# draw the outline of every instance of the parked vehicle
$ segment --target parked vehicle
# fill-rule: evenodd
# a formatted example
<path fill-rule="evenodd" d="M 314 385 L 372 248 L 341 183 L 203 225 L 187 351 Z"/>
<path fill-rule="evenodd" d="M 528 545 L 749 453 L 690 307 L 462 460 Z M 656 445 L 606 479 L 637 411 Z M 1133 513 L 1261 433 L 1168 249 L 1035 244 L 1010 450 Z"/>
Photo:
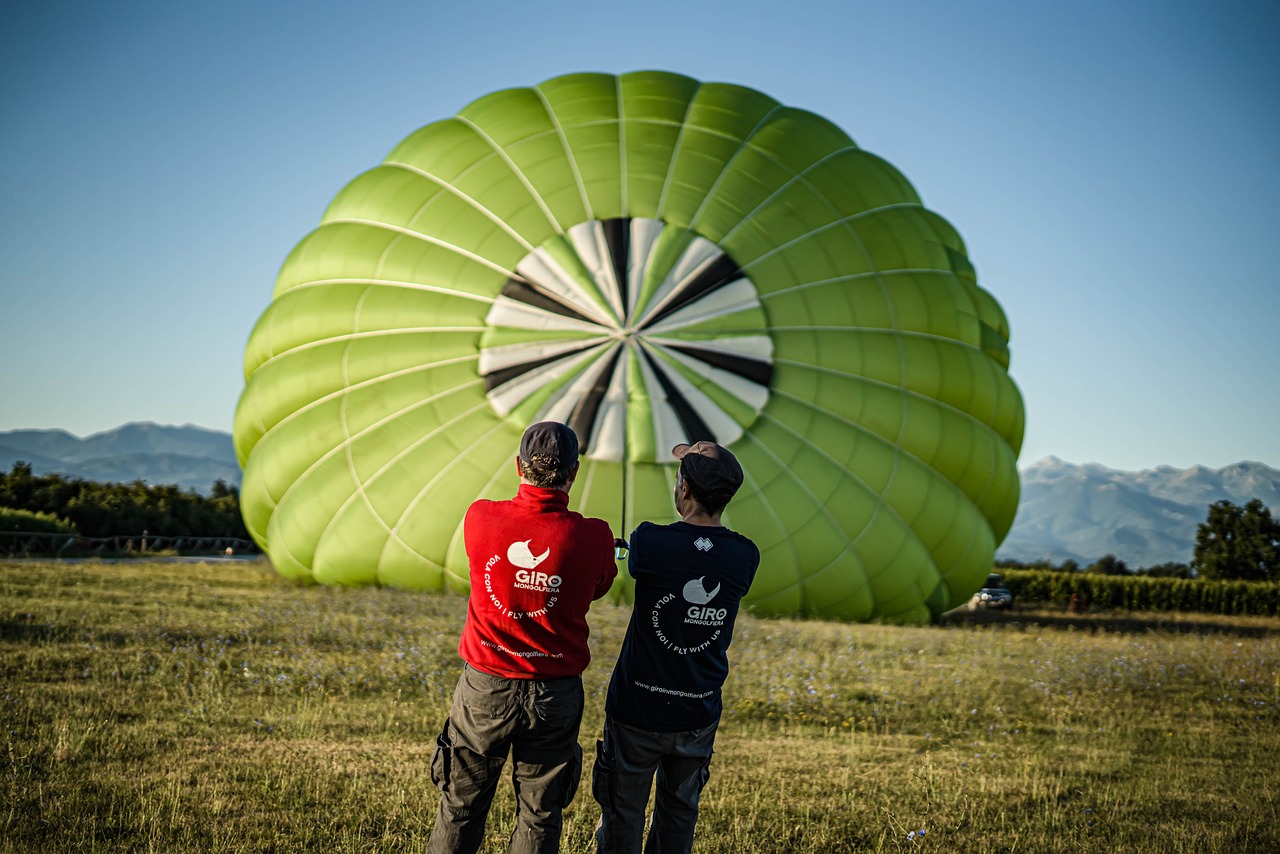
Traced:
<path fill-rule="evenodd" d="M 1011 591 L 1006 587 L 1002 575 L 995 573 L 990 573 L 981 589 L 975 593 L 968 603 L 968 609 L 972 611 L 984 608 L 1005 609 L 1013 608 L 1014 597 Z"/>

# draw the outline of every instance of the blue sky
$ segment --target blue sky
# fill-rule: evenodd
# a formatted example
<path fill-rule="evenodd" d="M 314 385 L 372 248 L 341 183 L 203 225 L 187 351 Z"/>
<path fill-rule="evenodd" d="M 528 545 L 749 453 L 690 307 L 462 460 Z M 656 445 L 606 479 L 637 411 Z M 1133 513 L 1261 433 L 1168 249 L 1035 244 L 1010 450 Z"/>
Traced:
<path fill-rule="evenodd" d="M 523 3 L 76 2 L 49 0 L 0 10 L 0 429 L 60 427 L 82 436 L 138 419 L 230 430 L 248 333 L 268 303 L 279 265 L 344 184 L 382 159 L 408 133 L 495 89 L 533 84 L 565 72 L 658 69 L 746 85 L 825 116 L 904 172 L 927 203 L 960 229 L 983 284 L 1002 303 L 1012 323 L 1012 367 L 1029 410 L 1023 465 L 1047 455 L 1127 469 L 1258 460 L 1280 468 L 1280 283 L 1273 263 L 1280 182 L 1280 56 L 1271 43 L 1280 14 L 1274 3 L 772 2 Z"/>

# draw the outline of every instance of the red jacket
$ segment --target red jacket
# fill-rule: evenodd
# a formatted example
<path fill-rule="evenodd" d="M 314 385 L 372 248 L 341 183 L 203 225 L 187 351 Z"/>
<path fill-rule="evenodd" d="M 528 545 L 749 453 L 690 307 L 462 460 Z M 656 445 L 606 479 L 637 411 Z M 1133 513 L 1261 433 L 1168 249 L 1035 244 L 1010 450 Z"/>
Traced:
<path fill-rule="evenodd" d="M 514 499 L 503 501 L 478 500 L 469 507 L 464 524 L 464 540 L 470 568 L 470 590 L 467 619 L 459 643 L 459 655 L 472 666 L 491 674 L 511 678 L 552 679 L 579 675 L 589 662 L 587 613 L 591 602 L 607 593 L 617 573 L 613 552 L 613 536 L 607 522 L 569 511 L 567 492 L 535 487 L 522 483 Z"/>

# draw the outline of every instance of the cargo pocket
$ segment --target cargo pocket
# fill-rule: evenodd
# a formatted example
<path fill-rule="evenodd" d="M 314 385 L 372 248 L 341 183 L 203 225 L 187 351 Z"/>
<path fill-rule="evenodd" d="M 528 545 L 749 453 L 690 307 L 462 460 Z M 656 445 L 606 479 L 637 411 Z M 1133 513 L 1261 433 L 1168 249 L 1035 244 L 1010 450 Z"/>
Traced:
<path fill-rule="evenodd" d="M 447 791 L 452 772 L 452 741 L 449 731 L 450 724 L 447 719 L 443 728 L 437 737 L 430 764 L 430 773 L 432 781 L 442 793 Z"/>
<path fill-rule="evenodd" d="M 572 802 L 579 788 L 582 770 L 583 753 L 580 744 L 574 743 L 572 754 L 563 772 L 564 780 L 564 787 L 560 805 L 563 808 L 567 808 Z"/>
<path fill-rule="evenodd" d="M 700 794 L 707 784 L 710 776 L 710 767 L 712 760 L 713 754 L 709 754 L 699 771 L 697 776 L 698 786 L 698 793 Z"/>
<path fill-rule="evenodd" d="M 596 759 L 593 767 L 592 778 L 592 796 L 606 813 L 614 813 L 613 780 L 615 768 L 613 757 L 606 752 L 605 742 L 601 740 L 596 740 Z"/>

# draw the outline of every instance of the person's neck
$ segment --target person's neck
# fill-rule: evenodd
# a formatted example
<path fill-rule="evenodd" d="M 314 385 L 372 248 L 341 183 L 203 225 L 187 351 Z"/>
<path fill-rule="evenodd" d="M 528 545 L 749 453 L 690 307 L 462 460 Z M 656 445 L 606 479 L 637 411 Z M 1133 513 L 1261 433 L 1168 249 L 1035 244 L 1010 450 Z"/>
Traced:
<path fill-rule="evenodd" d="M 721 513 L 708 514 L 700 509 L 695 509 L 682 516 L 682 521 L 692 525 L 711 527 L 721 527 Z"/>
<path fill-rule="evenodd" d="M 547 487 L 540 487 L 521 477 L 521 484 L 540 489 L 550 489 L 569 494 L 572 483 L 558 485 Z"/>

